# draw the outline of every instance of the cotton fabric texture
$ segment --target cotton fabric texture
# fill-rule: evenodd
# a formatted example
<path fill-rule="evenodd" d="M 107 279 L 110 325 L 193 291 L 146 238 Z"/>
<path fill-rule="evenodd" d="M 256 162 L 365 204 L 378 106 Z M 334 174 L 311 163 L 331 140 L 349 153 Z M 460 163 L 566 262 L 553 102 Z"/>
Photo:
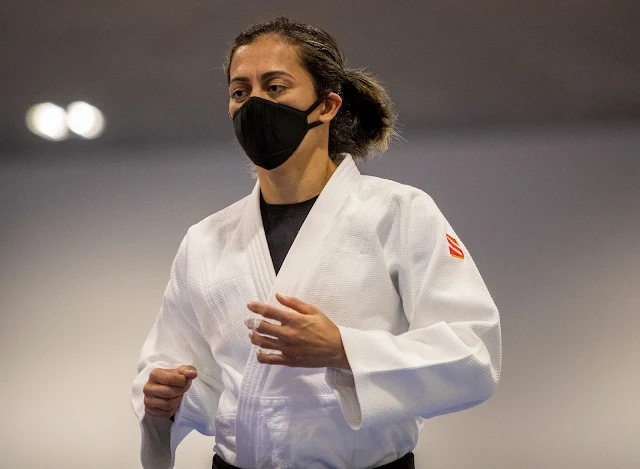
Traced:
<path fill-rule="evenodd" d="M 320 194 L 295 239 L 277 276 L 274 270 L 263 229 L 259 204 L 259 180 L 250 195 L 190 227 L 181 243 L 173 263 L 161 310 L 142 348 L 132 392 L 132 404 L 141 428 L 141 459 L 144 469 L 172 469 L 177 446 L 191 430 L 215 437 L 214 451 L 230 464 L 246 469 L 291 468 L 372 468 L 396 460 L 415 448 L 425 419 L 469 408 L 487 400 L 497 388 L 501 369 L 501 339 L 499 313 L 469 253 L 429 195 L 417 188 L 360 173 L 350 155 L 346 155 Z M 247 339 L 246 317 L 261 317 L 246 310 L 247 302 L 259 301 L 283 307 L 274 297 L 277 291 L 316 305 L 338 326 L 352 371 L 332 368 L 299 368 L 259 364 L 256 358 L 257 347 Z M 175 421 L 145 415 L 142 390 L 152 368 L 175 368 L 183 364 L 193 364 L 199 372 L 175 414 Z M 450 255 L 446 234 L 458 239 L 465 259 Z"/>

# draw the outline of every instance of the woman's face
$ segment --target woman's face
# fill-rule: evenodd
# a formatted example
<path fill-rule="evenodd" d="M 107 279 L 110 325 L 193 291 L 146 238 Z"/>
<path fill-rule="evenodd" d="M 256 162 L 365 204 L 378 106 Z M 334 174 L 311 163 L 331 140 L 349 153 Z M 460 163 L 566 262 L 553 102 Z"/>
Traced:
<path fill-rule="evenodd" d="M 302 66 L 294 46 L 274 35 L 260 37 L 250 44 L 242 46 L 236 49 L 230 65 L 229 102 L 229 114 L 231 118 L 249 97 L 258 97 L 290 106 L 302 110 L 306 110 L 315 102 L 316 98 L 312 77 Z M 310 122 L 317 120 L 317 116 L 321 113 L 323 106 L 319 106 L 309 117 Z"/>

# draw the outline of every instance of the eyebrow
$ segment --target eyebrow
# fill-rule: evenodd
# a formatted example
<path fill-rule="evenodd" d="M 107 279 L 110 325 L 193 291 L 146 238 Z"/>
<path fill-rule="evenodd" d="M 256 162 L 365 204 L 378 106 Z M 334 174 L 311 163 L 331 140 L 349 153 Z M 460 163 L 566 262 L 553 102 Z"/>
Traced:
<path fill-rule="evenodd" d="M 265 81 L 274 77 L 283 76 L 289 77 L 293 80 L 295 80 L 294 76 L 284 71 L 280 70 L 274 70 L 263 73 L 260 77 L 260 81 Z M 249 78 L 245 76 L 236 76 L 231 79 L 229 83 L 238 82 L 250 82 Z"/>

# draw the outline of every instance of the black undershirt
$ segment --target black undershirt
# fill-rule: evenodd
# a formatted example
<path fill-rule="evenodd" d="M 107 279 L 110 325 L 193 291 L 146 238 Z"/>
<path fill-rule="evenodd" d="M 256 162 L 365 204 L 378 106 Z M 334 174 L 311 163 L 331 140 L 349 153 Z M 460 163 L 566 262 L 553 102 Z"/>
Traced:
<path fill-rule="evenodd" d="M 291 204 L 270 204 L 266 202 L 260 192 L 260 210 L 266 237 L 271 257 L 276 274 L 278 273 L 291 246 L 298 232 L 316 200 L 318 196 L 312 198 L 302 202 Z"/>

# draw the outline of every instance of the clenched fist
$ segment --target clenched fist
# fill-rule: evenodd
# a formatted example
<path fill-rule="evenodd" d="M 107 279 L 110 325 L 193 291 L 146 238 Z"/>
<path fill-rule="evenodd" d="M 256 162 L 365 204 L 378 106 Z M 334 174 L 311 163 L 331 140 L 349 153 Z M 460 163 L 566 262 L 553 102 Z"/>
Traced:
<path fill-rule="evenodd" d="M 192 380 L 197 377 L 197 369 L 191 365 L 183 365 L 175 369 L 169 369 L 157 368 L 152 370 L 148 380 L 143 389 L 145 409 L 146 414 L 156 417 L 163 417 L 168 418 L 174 415 L 182 400 L 183 394 L 190 388 Z"/>

